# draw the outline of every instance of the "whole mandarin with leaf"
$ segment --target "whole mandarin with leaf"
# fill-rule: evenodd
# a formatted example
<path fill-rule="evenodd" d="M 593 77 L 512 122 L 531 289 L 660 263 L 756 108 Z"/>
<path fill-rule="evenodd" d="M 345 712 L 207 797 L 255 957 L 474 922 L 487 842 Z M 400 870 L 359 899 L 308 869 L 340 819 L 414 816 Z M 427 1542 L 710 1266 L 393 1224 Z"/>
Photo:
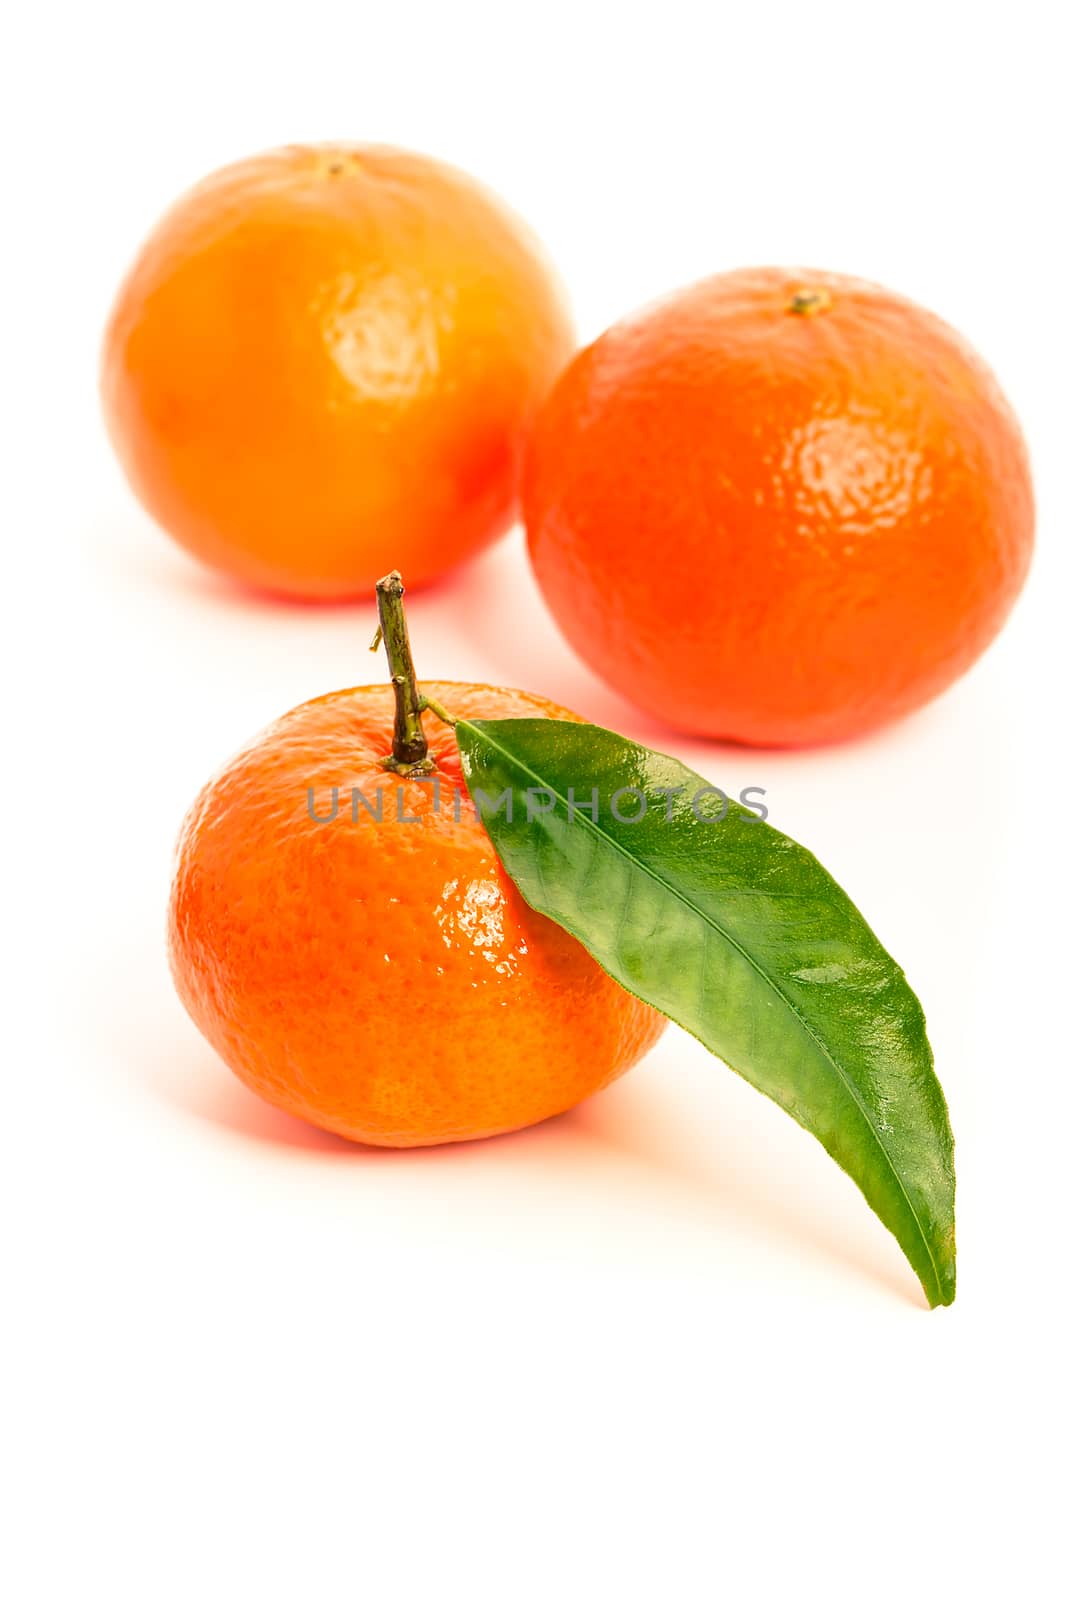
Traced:
<path fill-rule="evenodd" d="M 1027 454 L 1017 421 L 990 371 L 958 334 L 931 313 L 871 283 L 823 272 L 757 269 L 714 276 L 623 320 L 575 357 L 556 383 L 535 429 L 525 471 L 524 508 L 532 566 L 550 608 L 570 644 L 612 684 L 644 709 L 687 732 L 755 744 L 798 745 L 859 735 L 932 699 L 971 665 L 1000 629 L 1024 581 L 1031 555 L 1034 509 Z"/>
<path fill-rule="evenodd" d="M 462 777 L 455 733 L 445 721 L 423 734 L 420 707 L 443 700 L 452 717 L 572 719 L 572 714 L 536 695 L 483 685 L 434 682 L 420 695 L 411 665 L 397 579 L 380 583 L 382 621 L 395 684 L 342 690 L 297 707 L 265 730 L 203 790 L 183 826 L 169 912 L 170 961 L 177 990 L 195 1024 L 237 1075 L 266 1100 L 320 1127 L 371 1145 L 412 1146 L 478 1138 L 527 1126 L 571 1107 L 633 1066 L 661 1034 L 667 1019 L 619 986 L 573 936 L 528 906 L 502 868 Z"/>
<path fill-rule="evenodd" d="M 530 421 L 574 345 L 571 323 L 557 282 L 533 234 L 503 203 L 463 172 L 425 156 L 374 144 L 283 147 L 214 172 L 177 202 L 151 233 L 119 292 L 105 336 L 101 387 L 110 436 L 131 484 L 148 511 L 175 539 L 209 566 L 260 589 L 307 600 L 331 600 L 364 593 L 398 556 L 410 584 L 431 580 L 502 534 L 515 518 L 519 456 Z"/>

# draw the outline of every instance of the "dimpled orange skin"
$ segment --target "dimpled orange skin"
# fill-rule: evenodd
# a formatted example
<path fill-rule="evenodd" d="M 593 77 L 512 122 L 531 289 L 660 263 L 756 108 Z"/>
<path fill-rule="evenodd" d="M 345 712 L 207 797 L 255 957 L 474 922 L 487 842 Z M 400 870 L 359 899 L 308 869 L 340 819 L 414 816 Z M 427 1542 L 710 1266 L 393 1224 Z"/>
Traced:
<path fill-rule="evenodd" d="M 503 533 L 515 517 L 519 452 L 534 413 L 575 344 L 560 289 L 532 233 L 495 197 L 462 172 L 421 155 L 375 145 L 331 145 L 278 149 L 215 172 L 178 201 L 150 235 L 119 293 L 105 337 L 101 395 L 112 441 L 136 494 L 158 522 L 201 561 L 255 588 L 307 600 L 335 600 L 362 593 L 398 559 L 409 586 L 432 579 Z"/>
<path fill-rule="evenodd" d="M 996 635 L 1022 586 L 1031 554 L 1034 514 L 1026 450 L 1016 421 L 990 371 L 956 333 L 933 315 L 875 285 L 822 272 L 758 269 L 711 277 L 618 324 L 578 355 L 557 382 L 535 430 L 525 476 L 524 507 L 532 565 L 550 607 L 570 644 L 614 686 L 640 706 L 686 732 L 755 744 L 787 746 L 850 738 L 924 704 L 965 671 Z"/>
<path fill-rule="evenodd" d="M 393 697 L 387 686 L 344 690 L 299 706 L 266 730 L 202 791 L 183 827 L 169 913 L 169 952 L 176 988 L 195 1023 L 239 1078 L 266 1100 L 316 1125 L 369 1145 L 410 1146 L 479 1138 L 526 1126 L 569 1108 L 631 1067 L 659 1037 L 667 1020 L 620 988 L 564 929 L 527 907 L 503 871 L 464 786 L 454 732 L 427 714 L 426 729 L 438 768 L 439 802 L 431 785 L 382 770 L 392 737 Z M 422 685 L 456 717 L 575 717 L 558 706 L 520 691 L 444 682 Z M 354 787 L 374 809 L 381 789 L 382 822 L 351 814 Z M 319 814 L 329 816 L 334 786 L 340 791 L 338 815 L 320 825 L 308 816 L 309 785 Z"/>

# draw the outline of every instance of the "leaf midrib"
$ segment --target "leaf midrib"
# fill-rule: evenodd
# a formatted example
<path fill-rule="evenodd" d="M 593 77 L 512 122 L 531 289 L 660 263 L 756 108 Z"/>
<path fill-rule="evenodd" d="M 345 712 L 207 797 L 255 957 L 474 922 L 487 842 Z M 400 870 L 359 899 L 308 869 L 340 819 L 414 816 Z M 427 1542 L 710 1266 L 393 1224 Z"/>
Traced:
<path fill-rule="evenodd" d="M 599 839 L 605 839 L 639 870 L 646 873 L 668 893 L 675 897 L 733 948 L 779 999 L 807 1035 L 816 1045 L 854 1101 L 901 1194 L 913 1219 L 929 1261 L 940 1300 L 944 1300 L 944 1290 L 938 1266 L 929 1240 L 904 1183 L 853 1081 L 803 1015 L 760 963 L 713 917 L 691 901 L 688 896 L 631 853 L 620 841 L 602 829 L 581 811 L 575 811 L 574 817 Z M 528 775 L 538 788 L 548 789 L 559 802 L 565 798 L 554 786 L 545 784 L 539 775 L 488 735 L 480 734 L 508 762 Z"/>

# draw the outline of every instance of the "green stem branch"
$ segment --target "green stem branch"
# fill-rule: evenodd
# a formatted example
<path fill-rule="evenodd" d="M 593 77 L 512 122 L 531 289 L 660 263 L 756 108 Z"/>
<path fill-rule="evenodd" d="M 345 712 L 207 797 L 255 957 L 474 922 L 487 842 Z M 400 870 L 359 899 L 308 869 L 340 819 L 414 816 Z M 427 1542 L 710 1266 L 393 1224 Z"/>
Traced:
<path fill-rule="evenodd" d="M 399 572 L 394 570 L 375 585 L 380 629 L 371 648 L 375 648 L 380 640 L 384 642 L 395 699 L 394 730 L 391 755 L 382 763 L 387 769 L 404 773 L 433 771 L 434 763 L 421 723 L 421 713 L 427 702 L 421 699 L 414 670 L 403 604 L 404 589 Z"/>

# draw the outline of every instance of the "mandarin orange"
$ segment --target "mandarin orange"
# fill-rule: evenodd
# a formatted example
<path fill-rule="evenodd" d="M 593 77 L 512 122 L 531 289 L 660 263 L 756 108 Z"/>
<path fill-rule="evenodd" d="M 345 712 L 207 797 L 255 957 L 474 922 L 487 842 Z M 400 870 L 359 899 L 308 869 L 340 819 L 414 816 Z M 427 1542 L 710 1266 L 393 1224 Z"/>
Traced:
<path fill-rule="evenodd" d="M 533 571 L 566 638 L 593 667 L 637 704 L 686 732 L 757 744 L 795 745 L 854 736 L 925 703 L 968 669 L 1001 627 L 1025 579 L 1031 552 L 1034 512 L 1027 455 L 1018 424 L 992 374 L 959 335 L 931 313 L 871 283 L 823 272 L 764 269 L 729 273 L 697 284 L 617 324 L 573 360 L 553 389 L 535 429 L 525 475 L 524 507 Z"/>
<path fill-rule="evenodd" d="M 431 580 L 499 536 L 515 518 L 519 453 L 534 412 L 574 344 L 562 293 L 532 233 L 497 198 L 459 170 L 421 155 L 378 145 L 289 146 L 235 164 L 212 174 L 177 202 L 150 235 L 119 292 L 105 337 L 101 388 L 110 435 L 133 488 L 155 519 L 200 560 L 250 586 L 302 599 L 329 600 L 364 593 L 398 556 L 409 584 Z"/>
<path fill-rule="evenodd" d="M 388 686 L 345 689 L 297 707 L 267 729 L 203 789 L 182 830 L 169 916 L 170 958 L 177 990 L 196 1025 L 238 1076 L 267 1101 L 349 1139 L 378 1145 L 409 1146 L 479 1138 L 525 1126 L 567 1109 L 624 1072 L 646 1052 L 664 1029 L 666 1019 L 619 987 L 572 936 L 527 906 L 502 869 L 464 784 L 454 733 L 444 724 L 432 727 L 433 774 L 389 770 L 394 703 Z M 424 686 L 457 717 L 569 717 L 559 705 L 516 690 L 443 682 Z"/>

